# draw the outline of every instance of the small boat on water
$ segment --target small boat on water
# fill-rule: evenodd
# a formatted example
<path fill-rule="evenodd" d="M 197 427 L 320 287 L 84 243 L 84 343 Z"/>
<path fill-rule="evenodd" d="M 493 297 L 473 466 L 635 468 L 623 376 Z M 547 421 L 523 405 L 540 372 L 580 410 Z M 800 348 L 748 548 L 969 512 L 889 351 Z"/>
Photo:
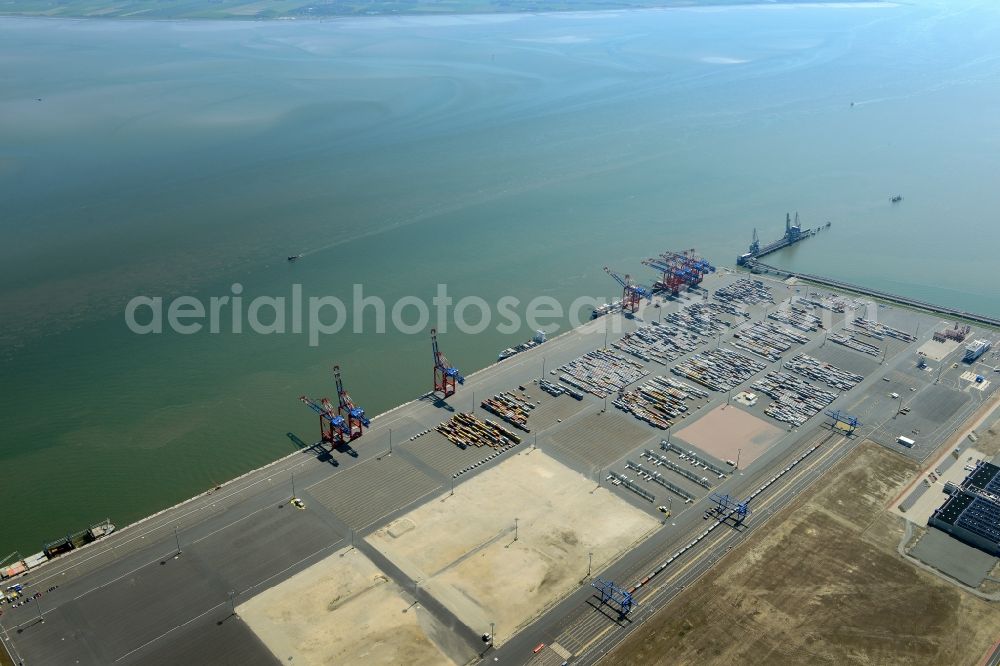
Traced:
<path fill-rule="evenodd" d="M 299 254 L 295 255 L 291 255 L 287 257 L 288 262 L 293 262 L 299 259 L 303 256 L 302 254 Z"/>
<path fill-rule="evenodd" d="M 897 195 L 892 196 L 890 200 L 892 204 L 893 203 L 897 203 L 901 201 L 902 201 L 903 197 L 902 196 L 897 194 Z"/>

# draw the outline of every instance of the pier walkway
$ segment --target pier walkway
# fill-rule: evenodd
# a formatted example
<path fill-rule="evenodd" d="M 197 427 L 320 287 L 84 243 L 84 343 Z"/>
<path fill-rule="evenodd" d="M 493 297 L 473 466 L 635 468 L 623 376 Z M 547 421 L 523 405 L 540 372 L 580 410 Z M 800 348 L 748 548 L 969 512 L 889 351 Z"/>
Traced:
<path fill-rule="evenodd" d="M 748 268 L 801 279 L 827 287 L 846 290 L 902 305 L 966 320 L 995 327 L 1000 328 L 1000 319 L 980 314 L 947 307 L 845 282 L 831 278 L 782 269 L 751 259 L 747 264 Z"/>

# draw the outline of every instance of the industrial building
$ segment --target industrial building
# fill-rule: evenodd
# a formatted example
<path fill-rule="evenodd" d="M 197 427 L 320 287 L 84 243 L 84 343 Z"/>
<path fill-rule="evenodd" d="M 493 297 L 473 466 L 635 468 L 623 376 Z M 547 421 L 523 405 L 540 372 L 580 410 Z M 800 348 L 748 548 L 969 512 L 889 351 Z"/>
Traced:
<path fill-rule="evenodd" d="M 997 498 L 1000 502 L 1000 467 L 988 462 L 979 462 L 971 473 L 966 478 L 963 482 L 962 488 L 978 494 L 990 495 Z"/>
<path fill-rule="evenodd" d="M 961 541 L 996 556 L 1000 556 L 1000 467 L 987 462 L 980 462 L 963 482 L 961 488 L 948 488 L 952 493 L 945 503 L 933 513 L 927 524 L 950 534 Z"/>
<path fill-rule="evenodd" d="M 963 361 L 967 363 L 972 363 L 979 359 L 983 354 L 990 350 L 991 346 L 991 341 L 987 340 L 975 340 L 966 347 Z"/>
<path fill-rule="evenodd" d="M 1000 503 L 965 490 L 960 490 L 948 498 L 943 506 L 934 512 L 929 520 L 929 525 L 937 528 L 970 545 L 996 556 L 1000 556 Z"/>

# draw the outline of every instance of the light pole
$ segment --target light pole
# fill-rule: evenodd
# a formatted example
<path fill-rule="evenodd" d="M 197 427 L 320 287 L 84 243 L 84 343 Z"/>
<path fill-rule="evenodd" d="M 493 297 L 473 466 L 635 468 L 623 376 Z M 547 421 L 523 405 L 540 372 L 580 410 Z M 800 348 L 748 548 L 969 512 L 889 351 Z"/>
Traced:
<path fill-rule="evenodd" d="M 181 546 L 180 548 L 178 529 L 175 524 L 174 531 L 177 554 L 179 556 L 181 553 Z"/>
<path fill-rule="evenodd" d="M 605 335 L 604 348 L 607 348 L 608 344 L 608 320 L 609 319 L 605 318 Z"/>
<path fill-rule="evenodd" d="M 518 518 L 515 518 L 514 521 L 515 534 L 514 535 L 514 541 L 518 541 Z"/>
<path fill-rule="evenodd" d="M 292 497 L 293 499 L 296 498 L 296 493 L 294 476 L 294 472 L 292 472 L 291 475 Z"/>
<path fill-rule="evenodd" d="M 490 645 L 494 647 L 495 647 L 495 622 L 491 622 L 490 624 L 491 628 L 490 633 Z"/>
<path fill-rule="evenodd" d="M 471 414 L 475 415 L 475 393 L 473 390 L 472 395 L 472 405 Z"/>
<path fill-rule="evenodd" d="M 237 615 L 235 608 L 235 601 L 237 594 L 235 590 L 230 590 L 229 594 L 229 598 L 231 609 L 231 613 L 233 616 Z"/>
<path fill-rule="evenodd" d="M 589 551 L 588 556 L 588 572 L 587 577 L 590 578 L 592 574 L 592 557 L 593 553 Z"/>
<path fill-rule="evenodd" d="M 544 379 L 545 371 L 546 358 L 543 356 L 542 363 L 541 378 L 539 379 Z"/>
<path fill-rule="evenodd" d="M 739 469 L 740 460 L 742 448 L 739 448 L 738 451 L 737 461 L 736 462 L 735 469 Z"/>
<path fill-rule="evenodd" d="M 389 428 L 389 453 L 391 456 L 392 450 L 392 430 L 393 429 Z"/>

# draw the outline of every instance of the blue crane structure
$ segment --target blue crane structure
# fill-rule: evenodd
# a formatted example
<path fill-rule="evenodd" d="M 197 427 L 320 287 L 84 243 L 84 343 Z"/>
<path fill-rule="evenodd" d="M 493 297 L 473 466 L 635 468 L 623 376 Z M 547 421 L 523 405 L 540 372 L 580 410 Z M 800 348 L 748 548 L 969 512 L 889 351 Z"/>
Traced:
<path fill-rule="evenodd" d="M 364 428 L 370 426 L 370 421 L 365 415 L 365 410 L 355 405 L 351 398 L 344 388 L 339 365 L 333 368 L 338 396 L 338 415 L 346 419 L 348 441 L 355 439 L 363 434 Z"/>
<path fill-rule="evenodd" d="M 600 592 L 602 604 L 610 603 L 618 607 L 621 616 L 627 615 L 637 603 L 634 600 L 631 592 L 617 586 L 614 582 L 605 580 L 599 577 L 590 584 Z"/>
<path fill-rule="evenodd" d="M 436 329 L 432 329 L 431 334 L 434 365 L 433 373 L 434 375 L 434 393 L 442 392 L 444 399 L 456 393 L 456 382 L 459 384 L 464 384 L 465 379 L 456 368 L 450 365 L 444 354 L 440 351 L 437 338 Z"/>
<path fill-rule="evenodd" d="M 635 284 L 632 280 L 630 275 L 618 273 L 605 266 L 604 270 L 623 287 L 622 306 L 622 311 L 635 313 L 638 309 L 641 298 L 651 299 L 653 293 L 651 288 L 641 285 Z"/>
<path fill-rule="evenodd" d="M 350 440 L 350 429 L 345 419 L 338 414 L 329 400 L 324 397 L 319 403 L 303 395 L 299 400 L 319 415 L 320 423 L 321 441 L 331 444 L 335 446 Z"/>
<path fill-rule="evenodd" d="M 856 417 L 847 414 L 839 410 L 829 410 L 824 413 L 833 419 L 834 423 L 833 422 L 834 427 L 841 427 L 841 429 L 846 430 L 848 434 L 853 434 L 855 431 L 861 424 Z"/>
<path fill-rule="evenodd" d="M 732 517 L 737 525 L 741 525 L 748 516 L 752 513 L 749 504 L 749 500 L 739 501 L 728 494 L 724 495 L 717 493 L 712 493 L 709 499 L 717 505 L 709 510 L 708 514 L 714 513 L 720 522 L 725 522 Z"/>

